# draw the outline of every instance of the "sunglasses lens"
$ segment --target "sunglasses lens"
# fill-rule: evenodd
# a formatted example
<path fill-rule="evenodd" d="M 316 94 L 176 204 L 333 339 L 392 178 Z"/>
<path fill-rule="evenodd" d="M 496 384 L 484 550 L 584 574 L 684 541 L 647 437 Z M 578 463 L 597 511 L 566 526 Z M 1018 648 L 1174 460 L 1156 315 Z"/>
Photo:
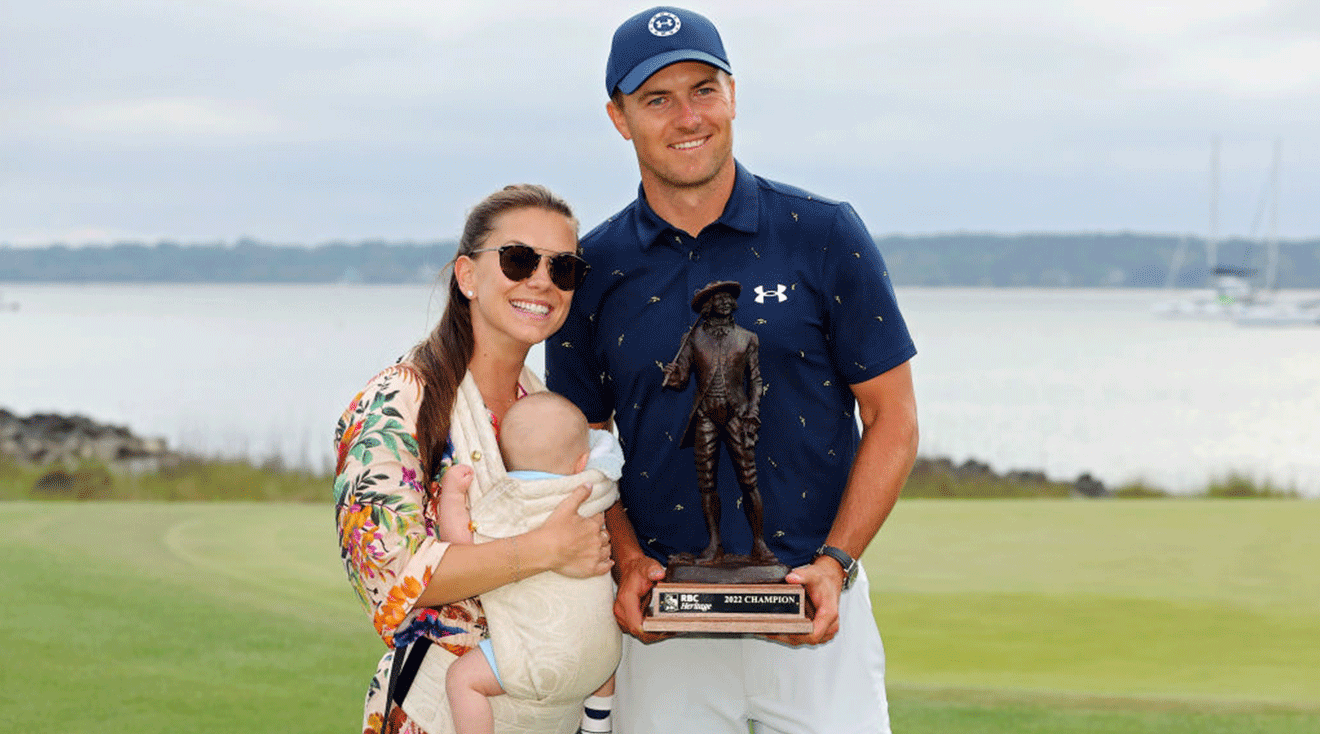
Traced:
<path fill-rule="evenodd" d="M 531 277 L 539 266 L 542 256 L 529 246 L 519 244 L 503 246 L 499 250 L 499 263 L 504 276 L 512 281 L 519 282 Z M 549 271 L 551 282 L 558 288 L 565 291 L 572 291 L 579 287 L 585 278 L 589 266 L 583 259 L 572 253 L 562 253 L 549 258 Z"/>
<path fill-rule="evenodd" d="M 512 281 L 521 281 L 529 278 L 536 269 L 540 261 L 540 255 L 527 245 L 510 245 L 499 249 L 499 261 L 503 274 Z"/>
<path fill-rule="evenodd" d="M 552 257 L 549 264 L 549 272 L 551 280 L 560 290 L 573 291 L 580 287 L 586 276 L 589 266 L 583 259 L 573 254 L 565 253 Z"/>

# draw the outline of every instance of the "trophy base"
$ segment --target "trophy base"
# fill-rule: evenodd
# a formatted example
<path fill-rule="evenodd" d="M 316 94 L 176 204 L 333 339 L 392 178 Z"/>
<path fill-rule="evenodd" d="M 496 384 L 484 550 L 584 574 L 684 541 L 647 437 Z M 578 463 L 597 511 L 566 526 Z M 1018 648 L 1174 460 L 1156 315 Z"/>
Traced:
<path fill-rule="evenodd" d="M 678 583 L 719 584 L 780 584 L 791 570 L 787 565 L 773 561 L 758 561 L 746 556 L 730 555 L 723 556 L 717 561 L 700 561 L 690 554 L 677 554 L 669 558 L 664 581 Z"/>
<path fill-rule="evenodd" d="M 813 625 L 808 615 L 810 605 L 802 585 L 781 583 L 755 584 L 679 583 L 662 581 L 656 584 L 645 607 L 642 629 L 647 632 L 735 633 L 788 634 L 811 632 Z"/>

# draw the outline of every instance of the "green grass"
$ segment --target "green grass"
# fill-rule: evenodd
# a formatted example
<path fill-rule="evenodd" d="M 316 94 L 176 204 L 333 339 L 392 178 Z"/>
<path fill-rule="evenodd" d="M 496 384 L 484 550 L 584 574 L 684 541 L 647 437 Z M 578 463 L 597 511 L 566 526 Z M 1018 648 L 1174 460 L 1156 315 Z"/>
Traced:
<path fill-rule="evenodd" d="M 341 732 L 358 730 L 365 685 L 383 648 L 338 569 L 331 510 L 325 506 L 256 504 L 0 503 L 0 519 L 7 531 L 0 538 L 7 598 L 0 626 L 6 649 L 0 693 L 0 719 L 8 732 Z"/>
<path fill-rule="evenodd" d="M 1129 699 L 1067 698 L 1036 694 L 1015 697 L 989 696 L 979 692 L 958 693 L 917 691 L 891 688 L 891 722 L 895 733 L 904 734 L 1313 734 L 1320 730 L 1316 714 L 1307 712 L 1233 709 L 1202 703 L 1150 703 Z"/>
<path fill-rule="evenodd" d="M 1011 471 L 1001 475 L 996 473 L 987 465 L 969 461 L 958 467 L 947 459 L 919 458 L 903 487 L 902 496 L 911 499 L 1065 499 L 1080 494 L 1076 482 L 1049 478 L 1041 472 Z M 1197 491 L 1176 494 L 1141 479 L 1108 489 L 1107 496 L 1119 499 L 1182 498 L 1213 499 L 1300 499 L 1304 496 L 1294 486 L 1284 487 L 1267 478 L 1258 479 L 1239 472 L 1231 472 L 1221 476 L 1212 476 L 1204 487 Z"/>
<path fill-rule="evenodd" d="M 259 466 L 240 460 L 202 459 L 189 458 L 156 471 L 135 473 L 108 470 L 105 466 L 93 463 L 70 469 L 48 466 L 22 464 L 0 457 L 0 500 L 121 500 L 144 501 L 251 501 L 320 502 L 329 497 L 333 478 L 317 472 L 286 468 L 275 463 Z"/>
<path fill-rule="evenodd" d="M 866 555 L 877 619 L 886 643 L 896 731 L 905 732 L 1320 732 L 1320 574 L 1314 560 L 1320 557 L 1320 503 L 1276 500 L 1101 502 L 1071 501 L 991 501 L 972 503 L 902 501 Z"/>
<path fill-rule="evenodd" d="M 134 473 L 112 470 L 95 463 L 73 468 L 21 464 L 0 456 L 0 501 L 28 500 L 237 501 L 318 502 L 325 499 L 333 479 L 326 473 L 286 467 L 274 460 L 257 466 L 242 460 L 187 458 L 157 471 Z M 1002 476 L 989 472 L 950 472 L 933 462 L 919 462 L 902 491 L 905 498 L 970 499 L 1066 499 L 1074 493 L 1074 483 L 1048 479 L 1039 474 L 1023 473 Z M 1186 498 L 1299 499 L 1296 489 L 1280 487 L 1269 481 L 1232 473 L 1222 477 L 1212 477 L 1202 491 L 1181 496 Z M 1112 489 L 1112 496 L 1119 499 L 1173 498 L 1168 491 L 1140 480 Z"/>
<path fill-rule="evenodd" d="M 1320 732 L 1320 591 L 1314 559 L 1320 558 L 1320 503 L 1278 500 L 1098 502 L 1018 501 L 959 502 L 904 500 L 866 556 L 876 614 L 887 645 L 892 716 L 897 734 L 1103 733 L 1216 734 Z M 340 569 L 329 504 L 224 503 L 0 502 L 0 573 L 7 582 L 0 632 L 7 651 L 0 665 L 0 720 L 10 732 L 357 732 L 363 691 L 382 648 Z"/>

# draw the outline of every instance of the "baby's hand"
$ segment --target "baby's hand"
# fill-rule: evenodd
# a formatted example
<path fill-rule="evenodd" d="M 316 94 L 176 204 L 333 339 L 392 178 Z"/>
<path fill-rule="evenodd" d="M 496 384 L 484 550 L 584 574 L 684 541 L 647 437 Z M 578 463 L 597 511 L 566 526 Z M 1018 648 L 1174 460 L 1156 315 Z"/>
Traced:
<path fill-rule="evenodd" d="M 472 482 L 474 475 L 473 467 L 463 464 L 456 464 L 447 470 L 442 477 L 440 483 L 440 490 L 442 495 L 456 494 L 460 496 L 466 496 Z"/>

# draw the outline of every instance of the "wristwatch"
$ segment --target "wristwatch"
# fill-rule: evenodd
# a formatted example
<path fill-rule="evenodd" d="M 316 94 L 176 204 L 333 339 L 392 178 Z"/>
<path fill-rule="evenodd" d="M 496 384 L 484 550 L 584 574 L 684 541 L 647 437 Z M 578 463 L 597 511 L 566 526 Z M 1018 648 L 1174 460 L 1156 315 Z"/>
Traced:
<path fill-rule="evenodd" d="M 844 590 L 849 589 L 855 581 L 858 574 L 859 565 L 857 561 L 844 551 L 836 547 L 828 545 L 823 545 L 816 551 L 815 558 L 827 556 L 838 562 L 844 570 L 845 578 L 843 585 Z"/>

